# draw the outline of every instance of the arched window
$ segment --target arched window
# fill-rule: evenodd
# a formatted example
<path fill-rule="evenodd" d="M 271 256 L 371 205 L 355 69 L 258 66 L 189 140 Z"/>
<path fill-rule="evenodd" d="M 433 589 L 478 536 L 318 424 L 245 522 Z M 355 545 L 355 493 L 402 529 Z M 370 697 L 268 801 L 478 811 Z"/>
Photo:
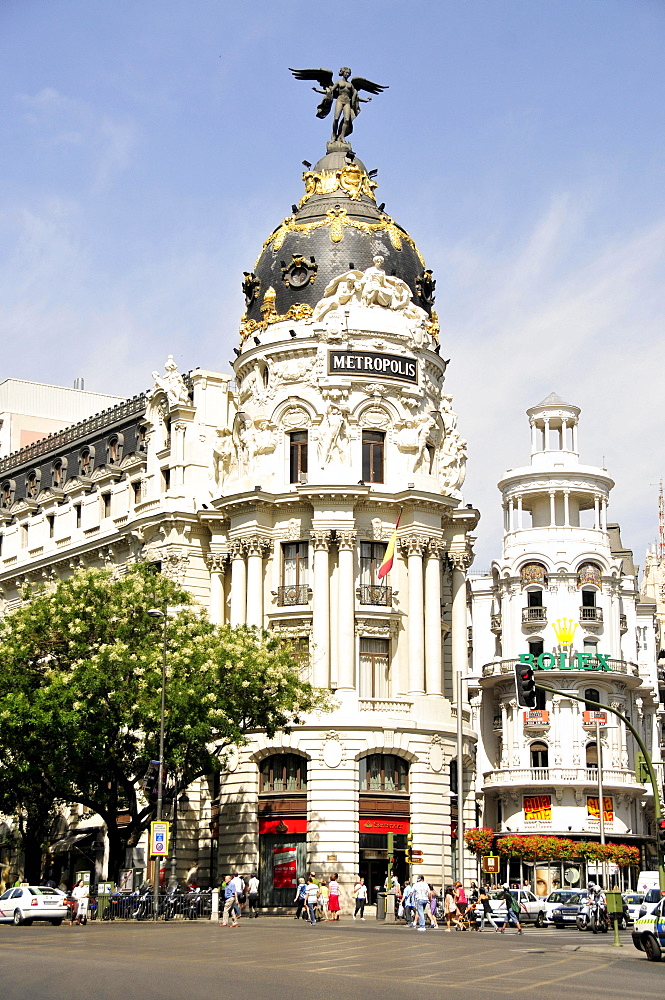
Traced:
<path fill-rule="evenodd" d="M 586 745 L 586 769 L 597 769 L 598 765 L 598 752 L 597 745 L 594 741 Z"/>
<path fill-rule="evenodd" d="M 119 464 L 123 456 L 124 438 L 122 434 L 115 434 L 108 439 L 107 448 L 107 465 L 115 465 Z"/>
<path fill-rule="evenodd" d="M 409 765 L 407 761 L 395 755 L 389 754 L 371 754 L 360 759 L 359 766 L 360 792 L 388 792 L 392 793 L 401 792 L 408 793 L 408 775 Z"/>
<path fill-rule="evenodd" d="M 0 504 L 3 509 L 9 509 L 14 502 L 16 485 L 14 480 L 5 480 L 0 487 Z"/>
<path fill-rule="evenodd" d="M 584 697 L 586 702 L 585 707 L 588 710 L 594 711 L 598 710 L 597 705 L 589 703 L 592 702 L 600 702 L 600 692 L 596 689 L 590 688 L 584 690 Z"/>
<path fill-rule="evenodd" d="M 52 464 L 51 471 L 51 483 L 52 487 L 59 488 L 63 485 L 66 479 L 67 465 L 67 459 L 58 459 Z"/>
<path fill-rule="evenodd" d="M 546 768 L 549 766 L 548 753 L 549 755 L 548 746 L 542 742 L 532 743 L 530 750 L 531 762 L 531 768 Z"/>
<path fill-rule="evenodd" d="M 26 499 L 35 499 L 39 493 L 41 476 L 41 471 L 33 469 L 28 473 L 26 481 Z"/>
<path fill-rule="evenodd" d="M 89 477 L 92 473 L 94 466 L 95 449 L 92 447 L 84 447 L 79 453 L 79 475 L 85 477 Z"/>
<path fill-rule="evenodd" d="M 259 766 L 259 793 L 282 792 L 294 792 L 305 791 L 307 787 L 307 759 L 299 754 L 276 754 L 264 759 Z"/>

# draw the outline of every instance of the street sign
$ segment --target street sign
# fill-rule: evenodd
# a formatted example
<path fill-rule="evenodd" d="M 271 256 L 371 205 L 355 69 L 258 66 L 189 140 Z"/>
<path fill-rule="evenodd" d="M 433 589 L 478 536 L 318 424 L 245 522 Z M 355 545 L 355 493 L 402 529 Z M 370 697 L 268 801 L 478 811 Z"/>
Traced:
<path fill-rule="evenodd" d="M 154 857 L 166 857 L 168 853 L 168 834 L 169 824 L 165 822 L 152 821 L 150 829 L 150 854 Z"/>
<path fill-rule="evenodd" d="M 413 864 L 420 864 L 424 863 L 424 860 L 421 856 L 420 858 L 416 857 L 412 857 L 410 863 Z"/>
<path fill-rule="evenodd" d="M 483 856 L 482 861 L 482 869 L 485 874 L 498 874 L 500 870 L 500 860 L 499 856 Z"/>
<path fill-rule="evenodd" d="M 418 850 L 412 849 L 410 853 L 411 853 L 412 858 L 415 857 L 421 857 L 423 856 L 423 852 L 422 850 Z"/>

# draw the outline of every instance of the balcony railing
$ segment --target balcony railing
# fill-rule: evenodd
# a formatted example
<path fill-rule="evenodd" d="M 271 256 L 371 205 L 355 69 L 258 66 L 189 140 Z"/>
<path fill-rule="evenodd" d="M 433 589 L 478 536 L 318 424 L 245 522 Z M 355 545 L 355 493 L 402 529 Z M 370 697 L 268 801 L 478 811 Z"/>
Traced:
<path fill-rule="evenodd" d="M 393 591 L 391 587 L 374 585 L 362 585 L 357 588 L 356 594 L 360 604 L 365 605 L 384 606 L 388 607 L 392 605 L 392 601 Z"/>
<path fill-rule="evenodd" d="M 501 613 L 491 615 L 491 620 L 490 627 L 491 631 L 495 634 L 500 634 L 502 630 L 502 617 Z"/>
<path fill-rule="evenodd" d="M 502 717 L 500 714 L 494 716 L 493 721 L 493 731 L 502 731 Z"/>
<path fill-rule="evenodd" d="M 598 778 L 597 768 L 589 767 L 576 767 L 572 768 L 558 767 L 548 767 L 544 768 L 511 768 L 495 770 L 484 774 L 484 786 L 515 785 L 522 785 L 526 783 L 542 784 L 556 784 L 574 782 L 596 786 Z M 603 769 L 603 782 L 605 786 L 630 785 L 640 785 L 633 770 Z"/>
<path fill-rule="evenodd" d="M 632 662 L 614 659 L 608 659 L 604 665 L 600 665 L 594 656 L 590 662 L 586 663 L 586 669 L 580 672 L 588 673 L 596 669 L 600 672 L 609 672 L 618 673 L 630 676 L 638 676 L 639 672 L 637 664 Z M 499 661 L 493 661 L 483 665 L 482 674 L 484 678 L 514 673 L 514 668 L 521 662 L 516 659 L 504 659 Z M 536 669 L 536 679 L 541 676 L 546 684 L 546 678 L 549 673 L 560 672 L 571 673 L 581 668 L 567 663 L 561 672 L 557 666 L 543 671 Z"/>
<path fill-rule="evenodd" d="M 281 586 L 277 588 L 277 603 L 279 607 L 306 605 L 311 598 L 312 594 L 311 588 L 307 585 L 294 585 L 290 586 Z"/>
<path fill-rule="evenodd" d="M 522 624 L 539 625 L 547 623 L 547 609 L 544 607 L 528 607 L 522 609 Z"/>
<path fill-rule="evenodd" d="M 409 701 L 403 701 L 387 699 L 359 699 L 359 711 L 370 711 L 391 714 L 407 714 L 411 712 L 413 707 L 413 703 Z"/>
<path fill-rule="evenodd" d="M 602 608 L 582 606 L 580 609 L 580 620 L 588 622 L 603 623 L 603 613 Z"/>
<path fill-rule="evenodd" d="M 627 619 L 626 615 L 623 614 L 619 616 L 620 630 L 622 632 L 626 632 L 628 628 Z"/>

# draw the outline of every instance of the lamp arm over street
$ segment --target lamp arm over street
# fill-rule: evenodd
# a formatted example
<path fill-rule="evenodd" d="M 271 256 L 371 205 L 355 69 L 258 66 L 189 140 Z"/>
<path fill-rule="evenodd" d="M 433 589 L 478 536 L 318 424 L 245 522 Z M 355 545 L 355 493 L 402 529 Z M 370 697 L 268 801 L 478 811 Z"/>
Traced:
<path fill-rule="evenodd" d="M 640 735 L 628 718 L 619 711 L 605 704 L 586 698 L 582 698 L 566 691 L 564 695 L 561 691 L 545 685 L 536 680 L 536 688 L 588 705 L 595 705 L 601 710 L 610 712 L 621 719 L 634 736 L 642 754 L 648 771 L 653 792 L 654 802 L 654 817 L 657 826 L 662 816 L 659 787 L 651 757 Z M 662 852 L 658 844 L 658 861 L 659 883 L 661 894 L 665 894 L 665 869 Z M 599 803 L 599 807 L 602 813 L 602 803 Z"/>

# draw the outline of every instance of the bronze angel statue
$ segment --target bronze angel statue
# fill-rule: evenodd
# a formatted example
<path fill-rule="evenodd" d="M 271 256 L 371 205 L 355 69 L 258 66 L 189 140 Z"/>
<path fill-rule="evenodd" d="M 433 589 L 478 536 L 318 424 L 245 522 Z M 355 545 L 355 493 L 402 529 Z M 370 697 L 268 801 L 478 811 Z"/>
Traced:
<path fill-rule="evenodd" d="M 376 96 L 389 88 L 374 83 L 362 77 L 357 76 L 350 79 L 351 69 L 343 66 L 339 71 L 340 79 L 334 83 L 332 72 L 326 69 L 289 69 L 297 80 L 317 81 L 322 89 L 313 86 L 314 91 L 324 96 L 316 111 L 317 117 L 322 119 L 328 116 L 334 101 L 335 102 L 332 135 L 332 141 L 339 140 L 344 141 L 352 133 L 354 119 L 361 112 L 360 103 L 368 103 L 372 97 L 364 98 L 360 97 L 359 91 L 363 90 Z"/>

